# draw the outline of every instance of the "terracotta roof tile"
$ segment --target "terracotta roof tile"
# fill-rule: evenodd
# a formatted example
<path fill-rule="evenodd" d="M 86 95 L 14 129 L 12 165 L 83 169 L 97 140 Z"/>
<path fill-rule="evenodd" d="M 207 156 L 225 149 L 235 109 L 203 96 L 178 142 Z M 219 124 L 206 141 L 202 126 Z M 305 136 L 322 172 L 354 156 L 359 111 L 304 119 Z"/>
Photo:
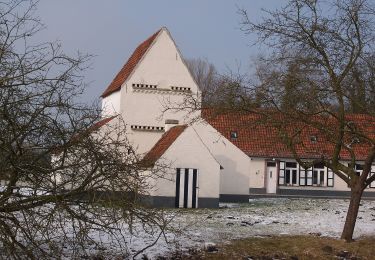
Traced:
<path fill-rule="evenodd" d="M 245 153 L 250 156 L 257 157 L 293 158 L 293 155 L 283 142 L 276 127 L 260 120 L 260 116 L 253 113 L 241 113 L 237 112 L 216 114 L 206 111 L 201 114 L 209 124 L 210 124 L 235 145 Z M 334 144 L 329 138 L 321 133 L 316 129 L 306 126 L 300 134 L 299 142 L 296 146 L 297 154 L 302 158 L 319 158 L 323 156 L 328 158 L 333 154 Z M 371 138 L 375 139 L 375 118 L 363 115 L 348 115 L 347 120 L 351 121 Z M 362 141 L 359 143 L 352 144 L 357 160 L 365 160 L 371 146 L 368 142 Z M 290 134 L 295 133 L 299 128 L 295 122 L 289 122 L 285 129 Z M 321 122 L 325 123 L 327 128 L 329 127 L 334 135 L 337 128 L 333 122 L 335 120 L 327 121 L 320 118 Z M 346 160 L 351 159 L 348 150 L 342 149 L 340 156 L 341 159 Z M 237 132 L 237 138 L 231 138 L 231 132 Z M 316 137 L 316 141 L 310 140 L 314 136 Z M 348 136 L 348 144 L 352 137 Z"/>
<path fill-rule="evenodd" d="M 142 58 L 153 42 L 159 33 L 162 29 L 160 29 L 155 33 L 143 42 L 138 46 L 130 57 L 122 68 L 118 73 L 111 83 L 103 93 L 101 96 L 103 98 L 121 89 L 122 84 L 125 82 L 133 71 L 136 66 Z"/>
<path fill-rule="evenodd" d="M 165 133 L 163 135 L 155 145 L 151 149 L 145 156 L 142 161 L 146 166 L 150 166 L 155 164 L 155 163 L 167 150 L 173 143 L 182 133 L 187 127 L 187 125 L 178 125 L 180 126 L 175 126 Z"/>
<path fill-rule="evenodd" d="M 105 118 L 97 122 L 89 128 L 89 131 L 94 131 L 100 128 L 111 121 L 113 119 L 118 116 L 110 116 L 112 117 Z"/>

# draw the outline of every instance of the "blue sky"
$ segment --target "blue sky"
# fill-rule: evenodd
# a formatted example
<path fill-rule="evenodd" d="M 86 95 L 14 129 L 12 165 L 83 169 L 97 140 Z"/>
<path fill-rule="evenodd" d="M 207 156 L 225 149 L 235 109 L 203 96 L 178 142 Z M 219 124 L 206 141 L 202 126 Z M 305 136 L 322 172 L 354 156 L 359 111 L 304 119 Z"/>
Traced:
<path fill-rule="evenodd" d="M 86 72 L 85 76 L 90 85 L 83 98 L 84 102 L 91 102 L 98 98 L 128 58 L 139 43 L 163 26 L 168 28 L 185 58 L 205 58 L 214 64 L 220 72 L 225 73 L 228 69 L 236 70 L 239 65 L 242 72 L 250 70 L 252 58 L 262 51 L 258 46 L 252 46 L 256 36 L 246 36 L 239 28 L 240 17 L 237 13 L 237 8 L 242 7 L 248 10 L 249 16 L 255 21 L 260 19 L 262 15 L 261 8 L 272 9 L 279 7 L 286 0 L 192 0 L 186 1 L 160 0 L 156 1 L 146 0 L 128 1 L 130 0 L 40 0 L 37 13 L 47 28 L 39 34 L 38 39 L 42 41 L 49 41 L 60 40 L 66 53 L 72 54 L 79 51 L 95 55 L 92 61 L 91 69 Z"/>

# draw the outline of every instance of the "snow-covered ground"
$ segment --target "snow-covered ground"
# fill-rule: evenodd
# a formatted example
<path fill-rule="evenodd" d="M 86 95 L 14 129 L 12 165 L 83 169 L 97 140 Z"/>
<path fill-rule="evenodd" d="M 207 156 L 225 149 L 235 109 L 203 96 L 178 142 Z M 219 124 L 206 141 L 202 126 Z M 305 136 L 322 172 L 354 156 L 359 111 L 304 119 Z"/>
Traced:
<path fill-rule="evenodd" d="M 344 224 L 347 208 L 349 204 L 349 200 L 295 199 L 279 198 L 275 199 L 256 199 L 244 204 L 222 204 L 220 209 L 169 209 L 165 211 L 167 218 L 171 220 L 171 224 L 166 232 L 153 247 L 146 250 L 138 255 L 139 260 L 144 253 L 150 258 L 154 258 L 159 255 L 165 255 L 176 250 L 183 250 L 191 248 L 201 248 L 210 243 L 224 243 L 233 239 L 249 237 L 288 234 L 295 235 L 318 234 L 322 236 L 339 237 Z M 152 234 L 147 234 L 142 228 L 140 224 L 135 224 L 135 234 L 129 235 L 127 223 L 118 228 L 119 233 L 111 236 L 100 231 L 90 231 L 90 236 L 94 241 L 101 242 L 100 246 L 91 242 L 84 247 L 90 255 L 102 256 L 106 259 L 120 258 L 129 252 L 133 255 L 143 248 L 153 243 L 158 235 L 157 230 Z M 375 235 L 375 201 L 363 201 L 360 208 L 354 236 L 357 237 L 362 236 Z M 76 255 L 74 251 L 74 242 L 65 241 L 63 245 L 56 235 L 56 240 L 63 248 L 63 257 L 69 259 Z M 66 230 L 69 235 L 69 224 Z M 167 238 L 168 242 L 163 238 Z"/>
<path fill-rule="evenodd" d="M 291 199 L 279 198 L 277 199 L 260 199 L 252 200 L 247 204 L 221 204 L 221 209 L 173 209 L 166 211 L 170 216 L 174 216 L 172 227 L 180 231 L 175 234 L 168 233 L 168 238 L 172 243 L 168 244 L 161 240 L 153 247 L 143 252 L 150 257 L 166 253 L 170 250 L 183 249 L 194 247 L 203 247 L 207 244 L 225 242 L 232 239 L 259 236 L 290 234 L 296 235 L 313 233 L 331 237 L 339 237 L 343 227 L 349 200 L 299 199 Z M 375 201 L 362 201 L 355 231 L 355 237 L 367 235 L 375 235 Z M 143 246 L 152 242 L 154 238 L 150 236 L 140 235 L 133 237 L 128 247 L 134 252 Z"/>

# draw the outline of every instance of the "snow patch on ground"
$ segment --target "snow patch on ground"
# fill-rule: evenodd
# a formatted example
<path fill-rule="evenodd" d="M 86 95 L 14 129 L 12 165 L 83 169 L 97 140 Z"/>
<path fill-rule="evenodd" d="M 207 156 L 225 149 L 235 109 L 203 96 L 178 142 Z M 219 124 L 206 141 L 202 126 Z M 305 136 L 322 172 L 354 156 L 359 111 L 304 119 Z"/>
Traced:
<path fill-rule="evenodd" d="M 182 249 L 194 247 L 204 247 L 208 244 L 225 242 L 234 239 L 249 237 L 287 234 L 292 235 L 319 234 L 330 237 L 339 237 L 343 228 L 349 200 L 301 199 L 292 199 L 276 198 L 274 199 L 259 199 L 251 200 L 245 204 L 221 204 L 221 209 L 190 209 L 170 210 L 171 214 L 178 212 L 175 217 L 173 223 L 174 227 L 182 231 L 174 236 L 174 240 L 176 243 L 172 246 L 178 246 Z M 375 201 L 363 201 L 359 211 L 354 237 L 375 235 Z M 166 244 L 161 241 L 154 247 L 144 253 L 150 256 L 155 256 L 166 252 L 171 249 L 170 244 L 166 249 Z"/>

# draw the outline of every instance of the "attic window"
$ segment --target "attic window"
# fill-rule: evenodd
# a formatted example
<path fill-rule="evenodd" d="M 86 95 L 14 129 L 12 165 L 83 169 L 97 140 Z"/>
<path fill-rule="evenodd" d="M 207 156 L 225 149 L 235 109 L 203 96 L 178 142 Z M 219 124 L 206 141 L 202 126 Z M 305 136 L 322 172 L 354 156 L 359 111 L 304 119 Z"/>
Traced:
<path fill-rule="evenodd" d="M 237 131 L 231 131 L 230 134 L 230 138 L 233 139 L 237 139 L 238 138 L 238 134 Z"/>
<path fill-rule="evenodd" d="M 352 139 L 352 143 L 360 143 L 360 139 L 357 137 L 353 137 Z"/>
<path fill-rule="evenodd" d="M 317 136 L 313 135 L 309 137 L 311 138 L 310 139 L 311 143 L 317 143 Z"/>

